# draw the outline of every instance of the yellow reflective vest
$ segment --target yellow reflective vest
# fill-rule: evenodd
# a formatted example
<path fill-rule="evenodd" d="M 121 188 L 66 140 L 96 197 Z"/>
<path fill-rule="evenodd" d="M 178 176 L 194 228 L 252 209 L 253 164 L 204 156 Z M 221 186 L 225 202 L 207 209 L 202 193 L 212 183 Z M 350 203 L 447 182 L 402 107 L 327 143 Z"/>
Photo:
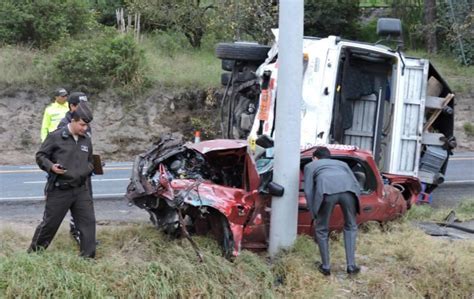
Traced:
<path fill-rule="evenodd" d="M 68 103 L 61 104 L 54 102 L 46 107 L 44 112 L 41 130 L 41 141 L 43 142 L 46 138 L 49 133 L 56 130 L 58 125 L 61 120 L 69 110 Z"/>

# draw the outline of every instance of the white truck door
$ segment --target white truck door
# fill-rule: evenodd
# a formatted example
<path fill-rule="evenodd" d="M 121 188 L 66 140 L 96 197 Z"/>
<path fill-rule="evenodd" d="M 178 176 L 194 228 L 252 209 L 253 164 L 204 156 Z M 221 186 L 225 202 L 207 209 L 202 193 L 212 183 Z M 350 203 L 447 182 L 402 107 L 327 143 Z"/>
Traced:
<path fill-rule="evenodd" d="M 304 69 L 301 111 L 301 146 L 304 147 L 308 145 L 322 143 L 328 143 L 331 124 L 334 99 L 335 84 L 338 67 L 337 63 L 339 50 L 336 45 L 335 37 L 331 36 L 321 40 L 305 40 L 303 50 L 307 56 L 308 60 Z"/>
<path fill-rule="evenodd" d="M 395 98 L 393 129 L 393 134 L 391 140 L 391 148 L 389 160 L 389 168 L 384 171 L 395 174 L 418 176 L 418 172 L 421 146 L 427 83 L 429 64 L 428 60 L 411 58 L 405 58 L 405 67 L 402 71 L 403 64 L 399 61 L 397 73 L 397 86 Z"/>

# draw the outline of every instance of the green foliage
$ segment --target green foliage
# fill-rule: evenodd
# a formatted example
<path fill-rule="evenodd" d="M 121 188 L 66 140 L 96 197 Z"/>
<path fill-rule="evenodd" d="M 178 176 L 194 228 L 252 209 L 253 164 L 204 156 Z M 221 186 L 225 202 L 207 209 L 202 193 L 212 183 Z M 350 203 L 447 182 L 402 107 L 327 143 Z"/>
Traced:
<path fill-rule="evenodd" d="M 470 137 L 474 137 L 474 126 L 473 124 L 469 122 L 466 122 L 463 124 L 463 128 L 466 135 Z"/>
<path fill-rule="evenodd" d="M 96 18 L 99 23 L 110 26 L 114 26 L 116 23 L 116 14 L 115 9 L 121 8 L 125 6 L 125 0 L 88 0 L 89 4 L 89 7 L 93 9 L 96 13 Z"/>
<path fill-rule="evenodd" d="M 278 28 L 278 6 L 271 1 L 265 0 L 244 0 L 240 1 L 224 0 L 219 2 L 217 14 L 212 24 L 213 31 L 216 32 L 221 39 L 242 40 L 251 40 L 259 42 L 263 44 L 268 44 L 273 38 L 270 28 Z"/>
<path fill-rule="evenodd" d="M 215 57 L 213 49 L 211 51 L 211 46 L 200 49 L 193 49 L 182 34 L 169 32 L 165 33 L 160 32 L 149 36 L 144 36 L 141 46 L 144 47 L 147 64 L 147 76 L 153 83 L 175 88 L 203 88 L 216 87 L 220 85 L 219 76 L 221 72 L 220 61 Z"/>
<path fill-rule="evenodd" d="M 157 50 L 159 55 L 170 57 L 175 57 L 175 53 L 176 54 L 181 51 L 190 51 L 190 46 L 186 38 L 183 34 L 173 31 L 170 30 L 166 31 L 158 31 L 148 35 L 147 38 L 148 40 L 153 42 Z"/>
<path fill-rule="evenodd" d="M 357 40 L 374 43 L 378 41 L 380 39 L 378 35 L 376 33 L 377 24 L 377 20 L 373 19 L 366 24 L 360 26 L 360 30 L 358 34 Z"/>
<path fill-rule="evenodd" d="M 466 65 L 474 65 L 474 3 L 471 1 L 452 1 L 452 6 L 444 2 L 438 6 L 438 34 L 443 43 L 445 49 L 449 52 L 453 53 L 460 63 Z"/>
<path fill-rule="evenodd" d="M 82 85 L 94 89 L 101 89 L 109 85 L 138 85 L 143 79 L 143 71 L 144 55 L 132 37 L 127 35 L 114 36 L 107 35 L 94 39 L 74 41 L 67 45 L 62 52 L 58 54 L 54 62 L 55 69 L 61 79 L 74 85 Z"/>
<path fill-rule="evenodd" d="M 393 0 L 392 7 L 392 17 L 401 19 L 403 28 L 403 35 L 405 43 L 408 47 L 412 49 L 416 49 L 424 45 L 424 33 L 423 21 L 424 11 L 423 0 Z"/>
<path fill-rule="evenodd" d="M 359 28 L 358 20 L 360 16 L 360 12 L 359 1 L 345 0 L 340 1 L 326 0 L 305 0 L 304 31 L 305 35 L 323 37 L 330 35 L 336 35 L 341 37 L 354 39 L 357 35 Z"/>
<path fill-rule="evenodd" d="M 192 47 L 196 48 L 200 48 L 202 39 L 207 31 L 212 12 L 215 7 L 211 2 L 196 0 L 127 0 L 127 6 L 130 12 L 135 13 L 140 13 L 141 17 L 146 28 L 165 30 L 170 29 L 176 30 L 184 34 Z"/>
<path fill-rule="evenodd" d="M 173 18 L 173 23 L 176 28 L 184 34 L 193 48 L 201 48 L 201 41 L 204 35 L 207 31 L 210 17 L 210 11 L 215 8 L 212 4 L 204 4 L 204 1 L 196 0 L 182 0 L 178 1 L 174 0 L 173 3 L 172 9 L 175 13 L 171 15 Z"/>
<path fill-rule="evenodd" d="M 400 18 L 402 20 L 404 36 L 408 48 L 413 49 L 423 48 L 425 45 L 425 38 L 426 34 L 433 34 L 430 32 L 436 32 L 437 38 L 441 48 L 452 55 L 461 63 L 467 65 L 472 65 L 474 62 L 474 5 L 472 1 L 458 0 L 460 1 L 438 1 L 436 14 L 437 18 L 435 24 L 423 24 L 424 13 L 424 0 L 394 0 L 392 4 L 392 17 Z"/>
<path fill-rule="evenodd" d="M 390 5 L 392 1 L 390 0 L 359 0 L 360 6 L 363 7 L 386 7 Z"/>
<path fill-rule="evenodd" d="M 456 210 L 459 212 L 459 215 L 466 219 L 471 220 L 473 220 L 474 218 L 474 198 L 470 198 L 472 199 L 465 200 L 462 202 Z M 472 132 L 474 137 L 474 126 L 472 127 L 473 131 Z"/>
<path fill-rule="evenodd" d="M 39 0 L 35 1 L 19 0 L 4 0 L 0 2 L 0 39 L 6 43 L 11 44 L 21 43 L 30 44 L 36 47 L 48 47 L 53 43 L 69 35 L 74 35 L 85 30 L 87 30 L 93 20 L 93 16 L 89 10 L 86 0 L 79 0 L 75 1 L 71 0 L 66 1 L 58 0 Z"/>
<path fill-rule="evenodd" d="M 112 298 L 223 298 L 345 298 L 349 296 L 357 298 L 418 298 L 421 294 L 436 298 L 472 298 L 474 287 L 472 278 L 474 243 L 468 240 L 449 240 L 428 236 L 405 219 L 386 224 L 384 229 L 374 225 L 359 233 L 357 243 L 357 260 L 363 271 L 355 278 L 349 278 L 345 273 L 345 253 L 341 233 L 333 233 L 330 238 L 331 258 L 333 276 L 329 279 L 318 272 L 313 263 L 319 259 L 318 247 L 309 236 L 299 236 L 292 248 L 283 252 L 270 261 L 265 253 L 256 254 L 245 250 L 231 263 L 219 255 L 219 248 L 215 240 L 205 237 L 193 237 L 204 257 L 204 262 L 198 262 L 194 250 L 186 239 L 177 240 L 159 232 L 149 224 L 120 224 L 116 222 L 101 226 L 98 232 L 98 238 L 101 242 L 97 249 L 97 260 L 89 261 L 77 256 L 78 248 L 65 227 L 60 230 L 49 248 L 43 252 L 29 254 L 25 252 L 30 240 L 33 227 L 24 229 L 24 225 L 2 225 L 0 233 L 0 298 L 6 298 Z M 474 206 L 472 201 L 462 209 L 473 218 Z"/>

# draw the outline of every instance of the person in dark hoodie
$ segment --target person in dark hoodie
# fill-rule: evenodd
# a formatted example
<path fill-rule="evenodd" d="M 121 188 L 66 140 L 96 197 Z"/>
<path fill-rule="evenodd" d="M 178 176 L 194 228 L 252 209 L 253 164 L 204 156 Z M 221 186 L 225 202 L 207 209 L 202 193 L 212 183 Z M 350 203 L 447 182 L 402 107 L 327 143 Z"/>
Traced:
<path fill-rule="evenodd" d="M 56 130 L 48 135 L 36 154 L 36 161 L 39 167 L 50 175 L 45 189 L 46 195 L 45 208 L 42 221 L 35 230 L 28 252 L 44 250 L 50 245 L 66 214 L 70 210 L 80 233 L 80 256 L 94 258 L 96 249 L 96 222 L 93 202 L 88 187 L 87 181 L 93 170 L 92 145 L 90 137 L 85 133 L 93 117 L 92 113 L 86 102 L 81 102 L 73 113 L 71 121 L 66 127 Z"/>
<path fill-rule="evenodd" d="M 81 92 L 71 92 L 67 100 L 69 108 L 69 110 L 61 120 L 58 125 L 56 129 L 61 129 L 67 126 L 71 122 L 73 113 L 77 110 L 78 107 L 81 102 L 88 102 L 88 99 L 85 93 Z M 70 233 L 74 240 L 80 245 L 80 232 L 77 227 L 75 223 L 73 217 L 70 220 Z M 90 193 L 92 198 L 92 187 L 91 178 L 89 177 L 87 182 Z M 90 137 L 92 137 L 91 131 L 91 127 L 89 125 L 86 134 Z"/>

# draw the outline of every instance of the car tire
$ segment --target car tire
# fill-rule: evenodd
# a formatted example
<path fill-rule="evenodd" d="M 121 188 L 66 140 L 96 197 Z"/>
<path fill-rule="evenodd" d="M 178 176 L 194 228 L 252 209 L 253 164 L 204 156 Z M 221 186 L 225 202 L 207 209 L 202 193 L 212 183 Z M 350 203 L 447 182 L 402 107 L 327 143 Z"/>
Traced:
<path fill-rule="evenodd" d="M 222 252 L 223 257 L 229 260 L 233 258 L 234 242 L 233 235 L 228 221 L 224 215 L 220 215 L 220 220 L 222 227 L 223 238 L 220 240 L 221 244 Z"/>
<path fill-rule="evenodd" d="M 271 47 L 269 46 L 252 43 L 236 42 L 238 43 L 220 43 L 216 46 L 215 53 L 218 58 L 223 59 L 229 60 L 250 61 L 259 61 L 263 62 L 267 58 L 267 54 Z"/>

